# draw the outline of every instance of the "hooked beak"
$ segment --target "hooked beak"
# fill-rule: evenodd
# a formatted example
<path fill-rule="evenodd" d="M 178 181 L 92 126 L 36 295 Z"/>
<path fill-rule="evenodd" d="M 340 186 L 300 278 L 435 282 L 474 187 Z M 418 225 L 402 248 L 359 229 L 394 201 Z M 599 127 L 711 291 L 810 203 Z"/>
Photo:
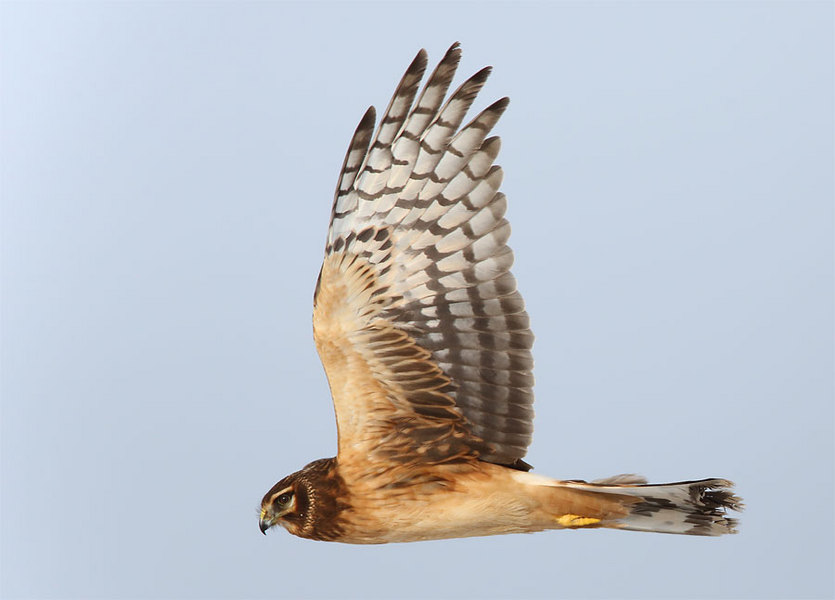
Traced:
<path fill-rule="evenodd" d="M 259 528 L 262 534 L 266 535 L 267 530 L 275 524 L 267 515 L 267 511 L 262 509 L 260 516 L 259 524 Z"/>

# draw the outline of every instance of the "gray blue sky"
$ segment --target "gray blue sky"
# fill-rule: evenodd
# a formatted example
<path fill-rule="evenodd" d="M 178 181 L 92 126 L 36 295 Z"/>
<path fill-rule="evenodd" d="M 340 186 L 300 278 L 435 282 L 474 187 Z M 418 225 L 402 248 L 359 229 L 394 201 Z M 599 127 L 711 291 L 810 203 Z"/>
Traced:
<path fill-rule="evenodd" d="M 831 2 L 547 3 L 5 3 L 0 4 L 2 261 L 2 596 L 149 598 L 388 597 L 745 598 L 831 597 L 833 590 L 833 6 Z M 623 472 L 640 472 L 656 482 L 715 476 L 733 478 L 747 503 L 739 535 L 713 539 L 606 531 L 560 532 L 376 547 L 332 545 L 257 531 L 259 498 L 278 478 L 336 449 L 336 434 L 326 382 L 312 342 L 310 312 L 337 172 L 352 131 L 369 103 L 383 109 L 404 69 L 421 46 L 435 62 L 456 39 L 465 50 L 458 80 L 489 63 L 496 68 L 475 109 L 508 94 L 512 105 L 498 125 L 518 276 L 536 335 L 537 431 L 527 459 L 543 474 L 566 478 L 597 478 Z"/>

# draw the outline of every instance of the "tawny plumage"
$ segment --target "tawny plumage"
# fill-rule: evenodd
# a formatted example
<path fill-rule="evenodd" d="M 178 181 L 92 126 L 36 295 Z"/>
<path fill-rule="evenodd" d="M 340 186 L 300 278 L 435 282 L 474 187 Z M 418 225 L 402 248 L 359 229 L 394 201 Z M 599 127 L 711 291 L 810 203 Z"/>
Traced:
<path fill-rule="evenodd" d="M 735 521 L 725 516 L 725 510 L 742 508 L 728 481 L 719 478 L 650 486 L 634 475 L 593 482 L 561 481 L 529 473 L 524 459 L 533 431 L 532 335 L 527 314 L 510 268 L 514 257 L 507 243 L 511 228 L 504 218 L 506 199 L 499 189 L 503 172 L 495 164 L 500 138 L 487 136 L 509 103 L 507 97 L 495 102 L 462 128 L 463 119 L 491 71 L 486 67 L 467 80 L 445 101 L 461 54 L 457 43 L 449 49 L 418 95 L 427 62 L 425 51 L 419 52 L 400 82 L 375 132 L 375 109 L 369 108 L 354 134 L 339 177 L 322 267 L 314 294 L 314 338 L 328 378 L 336 412 L 339 442 L 337 458 L 318 460 L 278 482 L 262 499 L 260 530 L 279 524 L 300 537 L 354 543 L 385 543 L 559 529 L 598 527 L 704 535 L 734 533 Z"/>

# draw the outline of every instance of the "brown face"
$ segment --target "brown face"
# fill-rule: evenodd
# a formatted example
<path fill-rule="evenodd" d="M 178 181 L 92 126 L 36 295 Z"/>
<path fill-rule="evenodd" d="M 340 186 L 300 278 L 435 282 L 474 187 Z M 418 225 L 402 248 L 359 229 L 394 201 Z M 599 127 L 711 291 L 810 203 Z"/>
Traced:
<path fill-rule="evenodd" d="M 300 537 L 324 540 L 337 539 L 342 532 L 341 514 L 348 506 L 344 483 L 337 473 L 336 460 L 332 458 L 314 461 L 301 470 L 286 477 L 273 486 L 262 499 L 259 526 L 263 534 L 274 525 L 281 525 L 292 534 Z"/>
<path fill-rule="evenodd" d="M 304 486 L 299 485 L 298 473 L 294 473 L 278 482 L 262 499 L 259 526 L 262 533 L 266 534 L 266 530 L 276 525 L 282 525 L 291 533 L 299 536 L 306 514 L 307 503 Z"/>

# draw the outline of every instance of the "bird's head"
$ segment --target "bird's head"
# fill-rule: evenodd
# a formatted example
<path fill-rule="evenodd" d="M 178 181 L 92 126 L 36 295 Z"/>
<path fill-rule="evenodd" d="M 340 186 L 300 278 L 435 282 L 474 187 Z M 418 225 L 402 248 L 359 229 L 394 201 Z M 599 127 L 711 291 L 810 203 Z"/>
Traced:
<path fill-rule="evenodd" d="M 281 525 L 292 534 L 300 537 L 316 539 L 333 539 L 340 531 L 340 513 L 346 508 L 344 484 L 336 472 L 335 459 L 322 459 L 309 464 L 302 469 L 284 478 L 277 483 L 266 493 L 261 502 L 259 528 L 265 535 L 267 530 L 276 525 Z"/>
<path fill-rule="evenodd" d="M 273 486 L 262 499 L 259 525 L 261 532 L 265 534 L 268 529 L 276 525 L 282 525 L 291 533 L 299 535 L 310 509 L 309 495 L 300 477 L 302 470 L 284 478 Z"/>

